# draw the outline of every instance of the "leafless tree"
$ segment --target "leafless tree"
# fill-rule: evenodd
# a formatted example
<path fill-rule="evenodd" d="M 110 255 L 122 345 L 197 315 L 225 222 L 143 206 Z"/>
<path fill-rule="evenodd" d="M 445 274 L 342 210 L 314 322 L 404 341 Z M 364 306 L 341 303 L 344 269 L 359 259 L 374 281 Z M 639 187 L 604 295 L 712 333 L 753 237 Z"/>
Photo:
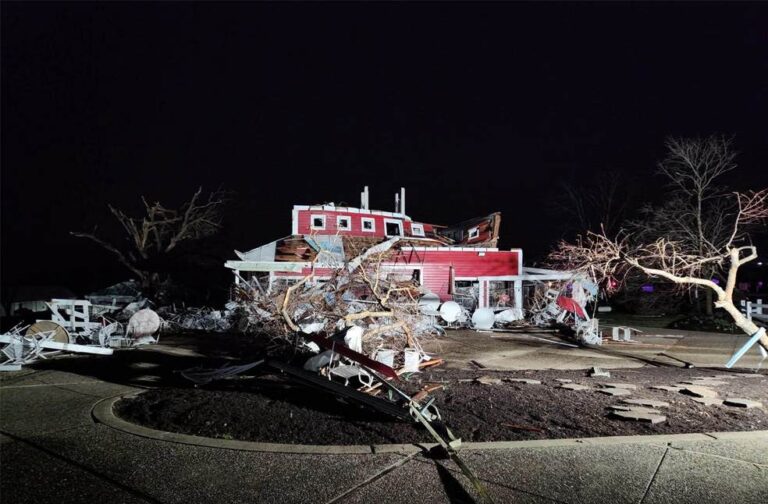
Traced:
<path fill-rule="evenodd" d="M 676 200 L 677 227 L 685 234 L 685 241 L 700 254 L 720 249 L 727 239 L 732 224 L 720 218 L 727 207 L 726 199 L 727 195 L 718 182 L 719 177 L 736 168 L 735 158 L 737 154 L 733 148 L 731 139 L 721 136 L 711 136 L 706 138 L 683 139 L 671 138 L 666 141 L 668 152 L 667 157 L 658 164 L 659 171 L 667 177 L 674 188 L 673 195 Z M 667 225 L 666 228 L 674 228 L 674 225 Z"/>
<path fill-rule="evenodd" d="M 667 155 L 658 165 L 659 172 L 669 180 L 671 190 L 661 205 L 647 205 L 640 209 L 640 218 L 629 222 L 627 227 L 637 241 L 647 242 L 665 238 L 678 244 L 681 251 L 701 256 L 713 255 L 723 248 L 729 239 L 734 217 L 737 210 L 735 203 L 719 182 L 720 177 L 736 168 L 735 158 L 737 154 L 733 148 L 731 139 L 721 136 L 712 136 L 705 138 L 688 139 L 670 138 L 666 141 Z M 702 270 L 701 274 L 710 278 L 718 272 L 717 264 L 710 264 Z M 705 306 L 708 314 L 712 313 L 712 292 L 707 289 Z M 615 230 L 605 228 L 610 235 Z"/>
<path fill-rule="evenodd" d="M 734 306 L 733 297 L 739 267 L 757 258 L 756 247 L 745 243 L 744 232 L 746 227 L 765 223 L 768 218 L 768 188 L 755 192 L 731 194 L 736 210 L 727 238 L 719 249 L 709 245 L 702 254 L 691 250 L 688 244 L 663 237 L 651 242 L 641 243 L 633 242 L 627 233 L 611 239 L 604 231 L 597 233 L 590 232 L 573 243 L 561 242 L 550 255 L 550 261 L 568 269 L 589 271 L 599 279 L 609 279 L 621 281 L 632 268 L 636 269 L 651 277 L 662 278 L 672 282 L 683 288 L 704 287 L 715 295 L 714 307 L 724 309 L 744 332 L 751 335 L 758 331 L 758 327 Z M 706 273 L 714 266 L 727 270 L 726 282 L 723 288 Z M 768 350 L 768 337 L 763 335 L 759 343 Z"/>
<path fill-rule="evenodd" d="M 70 232 L 73 236 L 90 239 L 116 256 L 119 262 L 137 276 L 145 288 L 150 288 L 157 280 L 157 275 L 143 267 L 149 260 L 155 257 L 173 252 L 181 243 L 196 240 L 210 236 L 220 230 L 222 219 L 222 208 L 226 200 L 225 192 L 218 190 L 203 196 L 202 188 L 198 188 L 191 198 L 177 209 L 167 208 L 158 202 L 150 203 L 142 196 L 145 215 L 138 217 L 133 217 L 109 204 L 109 210 L 119 223 L 126 236 L 128 246 L 114 244 L 96 235 L 96 229 L 92 232 Z"/>
<path fill-rule="evenodd" d="M 581 231 L 586 230 L 598 231 L 601 227 L 610 232 L 616 232 L 625 218 L 627 209 L 630 203 L 627 181 L 617 172 L 605 172 L 597 174 L 592 180 L 584 182 L 565 181 L 560 184 L 558 192 L 553 202 L 556 211 L 559 218 L 564 219 L 570 228 Z"/>

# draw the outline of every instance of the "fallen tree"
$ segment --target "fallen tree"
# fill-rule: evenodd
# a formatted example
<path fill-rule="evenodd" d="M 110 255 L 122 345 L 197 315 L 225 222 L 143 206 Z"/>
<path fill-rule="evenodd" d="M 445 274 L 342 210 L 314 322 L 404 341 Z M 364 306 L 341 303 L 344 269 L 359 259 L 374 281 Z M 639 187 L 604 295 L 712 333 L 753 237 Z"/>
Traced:
<path fill-rule="evenodd" d="M 666 279 L 684 289 L 702 287 L 712 290 L 714 297 L 714 307 L 724 309 L 740 329 L 749 335 L 755 335 L 760 328 L 743 314 L 735 305 L 733 299 L 739 268 L 758 257 L 756 247 L 750 244 L 744 230 L 749 226 L 765 223 L 768 218 L 768 189 L 743 193 L 733 193 L 734 202 L 737 208 L 727 240 L 720 248 L 711 247 L 696 253 L 679 241 L 661 238 L 649 243 L 633 240 L 633 236 L 623 232 L 614 238 L 609 237 L 604 230 L 598 233 L 590 232 L 571 243 L 562 240 L 549 256 L 550 261 L 568 269 L 587 271 L 599 280 L 606 281 L 608 285 L 621 284 L 629 271 L 635 269 L 650 277 Z M 723 272 L 726 279 L 724 287 L 715 282 L 709 274 L 714 268 Z M 768 337 L 763 333 L 759 340 L 760 345 L 768 351 Z"/>

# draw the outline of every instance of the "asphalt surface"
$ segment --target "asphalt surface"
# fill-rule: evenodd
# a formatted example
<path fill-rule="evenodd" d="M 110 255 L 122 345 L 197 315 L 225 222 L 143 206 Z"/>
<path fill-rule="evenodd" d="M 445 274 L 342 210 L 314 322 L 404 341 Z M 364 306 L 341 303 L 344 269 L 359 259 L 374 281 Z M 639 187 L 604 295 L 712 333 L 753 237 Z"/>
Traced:
<path fill-rule="evenodd" d="M 121 352 L 111 357 L 65 357 L 3 376 L 0 382 L 0 499 L 3 503 L 84 502 L 92 501 L 169 503 L 178 502 L 223 503 L 246 502 L 313 503 L 436 502 L 482 502 L 454 462 L 430 459 L 421 453 L 334 454 L 302 454 L 268 453 L 191 445 L 141 437 L 96 422 L 91 412 L 98 401 L 171 379 L 164 358 L 185 366 L 194 361 L 194 352 L 157 349 Z M 567 444 L 523 442 L 498 449 L 461 451 L 462 460 L 477 474 L 496 502 L 616 503 L 768 503 L 768 432 L 744 433 L 586 440 Z M 702 337 L 675 341 L 681 352 L 706 360 L 722 359 L 738 341 Z"/>

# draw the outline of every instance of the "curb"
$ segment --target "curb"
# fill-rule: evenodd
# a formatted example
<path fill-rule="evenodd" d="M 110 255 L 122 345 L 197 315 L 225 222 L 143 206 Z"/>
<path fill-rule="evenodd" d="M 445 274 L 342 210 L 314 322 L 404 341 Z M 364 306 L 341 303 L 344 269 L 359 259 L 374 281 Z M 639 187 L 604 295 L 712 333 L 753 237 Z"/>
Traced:
<path fill-rule="evenodd" d="M 256 442 L 213 438 L 156 430 L 128 422 L 116 416 L 113 411 L 114 404 L 121 399 L 137 395 L 136 391 L 100 400 L 92 409 L 92 416 L 96 421 L 116 430 L 142 437 L 162 441 L 213 448 L 259 452 L 302 454 L 356 454 L 411 453 L 422 452 L 434 447 L 437 443 L 409 444 L 342 445 L 310 445 Z M 473 442 L 462 442 L 460 450 L 496 450 L 526 448 L 540 448 L 631 444 L 653 444 L 689 441 L 743 440 L 768 438 L 768 430 L 754 431 L 721 432 L 630 436 L 619 436 L 540 440 Z"/>

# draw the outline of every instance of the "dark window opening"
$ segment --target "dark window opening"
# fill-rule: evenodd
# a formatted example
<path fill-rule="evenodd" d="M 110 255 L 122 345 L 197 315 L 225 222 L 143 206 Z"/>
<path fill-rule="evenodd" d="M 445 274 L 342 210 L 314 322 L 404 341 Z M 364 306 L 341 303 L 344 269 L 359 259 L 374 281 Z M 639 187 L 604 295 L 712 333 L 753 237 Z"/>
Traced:
<path fill-rule="evenodd" d="M 389 222 L 387 223 L 386 224 L 386 234 L 389 236 L 398 236 L 402 234 L 401 231 L 401 225 L 399 222 L 395 223 L 391 223 Z"/>

